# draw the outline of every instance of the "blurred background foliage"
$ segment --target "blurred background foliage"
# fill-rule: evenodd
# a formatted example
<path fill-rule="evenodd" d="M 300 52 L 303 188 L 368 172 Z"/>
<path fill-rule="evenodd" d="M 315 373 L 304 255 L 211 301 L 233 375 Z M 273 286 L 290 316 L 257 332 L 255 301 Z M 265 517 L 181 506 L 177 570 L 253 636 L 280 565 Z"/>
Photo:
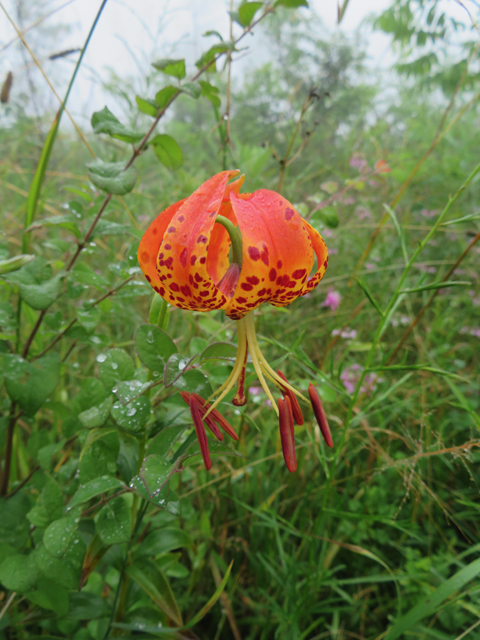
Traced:
<path fill-rule="evenodd" d="M 403 244 L 410 257 L 435 223 L 447 203 L 478 164 L 478 6 L 466 1 L 465 21 L 454 20 L 440 0 L 396 0 L 370 23 L 390 36 L 396 72 L 377 75 L 366 58 L 362 30 L 355 37 L 329 32 L 301 2 L 284 2 L 258 26 L 248 44 L 267 43 L 269 58 L 229 85 L 225 56 L 206 77 L 220 101 L 179 95 L 157 128 L 180 145 L 184 161 L 174 170 L 159 162 L 150 145 L 137 159 L 138 178 L 132 192 L 112 199 L 72 270 L 64 271 L 105 199 L 85 167 L 92 157 L 83 140 L 70 128 L 62 128 L 54 144 L 29 238 L 29 251 L 36 260 L 0 279 L 0 340 L 4 373 L 0 425 L 3 471 L 13 402 L 25 407 L 16 421 L 8 489 L 0 504 L 0 638 L 64 638 L 100 640 L 109 636 L 281 640 L 479 637 L 480 604 L 476 562 L 480 543 L 478 496 L 480 291 L 479 286 L 479 186 L 477 174 L 443 220 L 467 219 L 438 227 L 413 265 L 403 289 L 420 289 L 401 297 L 379 339 L 376 304 L 385 309 L 405 268 Z M 284 309 L 262 306 L 256 322 L 263 350 L 297 387 L 305 389 L 311 379 L 319 388 L 339 451 L 326 452 L 311 416 L 296 432 L 298 471 L 291 476 L 283 465 L 276 419 L 251 370 L 248 377 L 249 403 L 240 410 L 222 403 L 222 411 L 240 434 L 236 457 L 220 455 L 208 474 L 197 457 L 169 479 L 170 494 L 153 503 L 125 489 L 142 465 L 142 445 L 151 454 L 166 454 L 165 436 L 175 455 L 190 442 L 191 418 L 171 387 L 144 394 L 145 420 L 132 425 L 107 402 L 118 403 L 114 385 L 134 381 L 138 388 L 152 381 L 134 331 L 149 318 L 151 291 L 139 270 L 135 255 L 139 239 L 153 217 L 223 168 L 239 168 L 246 174 L 245 191 L 267 188 L 280 191 L 324 236 L 330 251 L 328 272 L 318 289 Z M 2 219 L 0 258 L 2 262 L 22 253 L 26 200 L 57 106 L 44 84 L 36 86 L 28 79 L 28 52 L 21 49 L 25 62 L 14 75 L 11 91 L 4 83 L 0 121 L 0 196 Z M 220 312 L 204 314 L 169 308 L 163 325 L 180 353 L 191 357 L 217 341 L 235 342 L 235 326 Z M 113 77 L 104 87 L 125 127 L 145 134 L 153 120 L 137 108 L 136 95 L 152 100 L 163 85 L 177 82 L 153 69 L 146 77 Z M 50 369 L 21 369 L 41 398 L 24 398 L 15 386 L 11 350 L 21 354 L 43 307 L 30 296 L 46 297 L 56 274 L 61 285 L 34 338 L 29 357 L 35 358 L 65 332 L 54 348 Z M 357 395 L 353 395 L 368 355 L 381 367 L 435 290 L 422 288 L 440 282 L 464 251 L 468 251 L 451 279 L 467 284 L 441 289 L 394 359 L 395 369 L 366 373 Z M 95 154 L 108 162 L 128 162 L 132 145 L 83 128 L 83 135 Z M 205 361 L 199 369 L 213 388 L 222 383 L 231 368 L 229 361 Z M 19 2 L 15 20 L 20 29 L 48 12 L 47 4 Z M 55 36 L 45 22 L 32 35 L 38 57 Z M 191 630 L 173 631 L 201 610 L 214 593 L 216 603 Z M 79 494 L 87 484 L 101 478 L 100 493 Z M 379 160 L 387 162 L 391 172 L 377 171 Z M 98 564 L 85 578 L 85 567 L 94 559 Z M 225 589 L 218 587 L 234 561 Z M 383 204 L 391 205 L 396 215 L 389 217 Z M 85 586 L 77 591 L 83 569 Z"/>

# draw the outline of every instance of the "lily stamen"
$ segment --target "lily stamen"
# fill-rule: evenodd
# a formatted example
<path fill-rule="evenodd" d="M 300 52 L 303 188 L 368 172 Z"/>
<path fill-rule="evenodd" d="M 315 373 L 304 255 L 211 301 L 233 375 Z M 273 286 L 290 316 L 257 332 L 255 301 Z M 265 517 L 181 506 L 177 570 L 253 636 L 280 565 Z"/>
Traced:
<path fill-rule="evenodd" d="M 286 396 L 283 401 L 280 397 L 278 400 L 279 418 L 279 426 L 281 441 L 283 455 L 287 467 L 290 472 L 295 472 L 297 467 L 294 439 L 294 431 L 292 407 L 288 396 Z"/>
<path fill-rule="evenodd" d="M 320 397 L 318 393 L 311 383 L 308 390 L 314 414 L 323 436 L 328 447 L 332 447 L 334 446 L 332 437 L 326 416 Z"/>

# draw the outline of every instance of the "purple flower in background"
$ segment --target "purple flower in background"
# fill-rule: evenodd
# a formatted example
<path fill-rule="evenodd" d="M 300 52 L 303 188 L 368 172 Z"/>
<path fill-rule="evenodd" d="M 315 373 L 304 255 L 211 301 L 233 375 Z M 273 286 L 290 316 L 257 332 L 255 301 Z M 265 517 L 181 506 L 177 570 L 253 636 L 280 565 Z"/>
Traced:
<path fill-rule="evenodd" d="M 331 248 L 330 246 L 329 251 L 329 255 L 333 255 L 338 254 L 338 249 L 336 248 Z"/>
<path fill-rule="evenodd" d="M 356 387 L 360 378 L 361 372 L 363 371 L 363 367 L 356 363 L 347 367 L 342 373 L 340 377 L 343 383 L 345 388 L 350 394 L 354 393 Z M 367 374 L 364 378 L 363 383 L 360 389 L 360 393 L 369 393 L 375 390 L 378 384 L 384 380 L 375 373 L 374 372 Z"/>
<path fill-rule="evenodd" d="M 358 154 L 353 154 L 350 159 L 349 163 L 351 167 L 357 169 L 361 172 L 365 170 L 366 167 L 367 169 L 367 163 L 365 159 L 361 156 Z"/>
<path fill-rule="evenodd" d="M 331 333 L 332 337 L 333 336 L 341 335 L 339 336 L 345 339 L 352 339 L 356 338 L 358 332 L 354 329 L 349 329 L 349 327 L 347 327 L 343 330 L 338 329 L 334 329 Z"/>
<path fill-rule="evenodd" d="M 370 219 L 374 218 L 373 217 L 371 213 L 366 207 L 360 207 L 356 209 L 355 213 L 358 217 L 361 220 Z"/>
<path fill-rule="evenodd" d="M 480 296 L 479 296 L 472 299 L 472 302 L 474 306 L 480 306 Z"/>
<path fill-rule="evenodd" d="M 426 218 L 430 218 L 434 217 L 437 213 L 437 211 L 433 210 L 422 209 L 420 213 L 421 213 L 422 216 Z"/>
<path fill-rule="evenodd" d="M 342 295 L 337 291 L 330 287 L 328 290 L 327 296 L 323 304 L 324 307 L 329 307 L 333 312 L 337 309 L 342 299 Z"/>
<path fill-rule="evenodd" d="M 262 387 L 258 386 L 252 386 L 248 388 L 249 393 L 253 396 L 257 396 L 264 392 L 263 391 Z"/>

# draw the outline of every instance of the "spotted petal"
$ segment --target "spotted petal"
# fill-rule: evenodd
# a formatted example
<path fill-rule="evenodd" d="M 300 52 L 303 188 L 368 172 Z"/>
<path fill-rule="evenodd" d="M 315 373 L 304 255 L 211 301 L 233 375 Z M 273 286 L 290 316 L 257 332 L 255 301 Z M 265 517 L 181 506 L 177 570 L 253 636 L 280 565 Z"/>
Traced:
<path fill-rule="evenodd" d="M 242 270 L 234 297 L 225 308 L 227 315 L 237 320 L 264 302 L 269 302 L 277 306 L 286 306 L 303 293 L 304 287 L 314 262 L 314 251 L 311 238 L 305 222 L 291 204 L 277 193 L 267 190 L 259 190 L 252 194 L 231 194 L 232 207 L 241 232 L 243 241 L 243 263 Z"/>
<path fill-rule="evenodd" d="M 319 284 L 325 273 L 328 263 L 328 251 L 325 243 L 321 235 L 308 223 L 304 221 L 307 231 L 309 234 L 313 248 L 315 252 L 317 260 L 317 270 L 305 283 L 302 295 L 303 295 L 311 291 Z"/>
<path fill-rule="evenodd" d="M 226 302 L 226 298 L 217 288 L 207 268 L 207 255 L 214 225 L 225 195 L 226 183 L 239 172 L 237 171 L 225 171 L 212 177 L 197 189 L 174 214 L 163 237 L 157 260 L 157 272 L 162 285 L 165 289 L 168 301 L 179 308 L 206 311 L 221 308 Z"/>

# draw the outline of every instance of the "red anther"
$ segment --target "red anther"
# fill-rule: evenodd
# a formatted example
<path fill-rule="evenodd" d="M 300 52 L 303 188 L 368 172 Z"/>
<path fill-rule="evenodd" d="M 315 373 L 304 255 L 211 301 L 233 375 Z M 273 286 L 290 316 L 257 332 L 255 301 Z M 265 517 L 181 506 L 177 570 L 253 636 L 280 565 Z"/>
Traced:
<path fill-rule="evenodd" d="M 233 439 L 238 441 L 239 437 L 232 428 L 227 421 L 220 413 L 216 408 L 208 415 Z M 201 411 L 205 413 L 212 406 L 207 402 L 198 394 L 195 393 L 191 395 L 196 398 L 201 408 Z"/>
<path fill-rule="evenodd" d="M 205 428 L 202 420 L 200 407 L 197 400 L 193 394 L 191 394 L 189 404 L 190 409 L 195 428 L 198 441 L 206 469 L 210 470 L 211 466 L 211 462 Z"/>
<path fill-rule="evenodd" d="M 189 404 L 190 400 L 190 393 L 185 391 L 181 391 L 180 394 L 183 400 L 188 404 Z"/>
<path fill-rule="evenodd" d="M 304 420 L 302 412 L 296 396 L 289 388 L 282 387 L 281 391 L 283 392 L 284 398 L 288 396 L 290 400 L 295 421 L 296 424 L 300 426 L 304 424 Z M 288 383 L 286 376 L 278 369 L 277 373 L 284 381 Z"/>
<path fill-rule="evenodd" d="M 245 393 L 245 382 L 246 368 L 248 353 L 248 347 L 245 352 L 245 356 L 241 372 L 237 382 L 237 390 L 235 395 L 232 401 L 233 405 L 238 406 L 242 406 L 246 404 L 247 400 Z"/>
<path fill-rule="evenodd" d="M 327 420 L 325 412 L 318 393 L 311 383 L 310 383 L 308 391 L 314 414 L 321 431 L 326 443 L 328 447 L 333 447 L 333 441 L 330 430 Z"/>
<path fill-rule="evenodd" d="M 282 450 L 285 462 L 288 469 L 292 473 L 296 471 L 297 466 L 294 443 L 294 435 L 293 416 L 292 409 L 289 397 L 287 395 L 284 400 L 278 398 L 279 418 L 279 425 L 282 448 Z"/>
<path fill-rule="evenodd" d="M 203 408 L 201 410 L 201 414 L 203 419 L 213 434 L 218 440 L 223 441 L 223 435 L 222 433 L 211 416 L 211 413 L 209 416 L 205 417 L 204 416 L 206 412 Z"/>
<path fill-rule="evenodd" d="M 233 263 L 227 270 L 224 275 L 218 283 L 217 287 L 227 298 L 231 298 L 234 296 L 235 292 L 241 272 L 241 268 L 239 264 Z"/>

